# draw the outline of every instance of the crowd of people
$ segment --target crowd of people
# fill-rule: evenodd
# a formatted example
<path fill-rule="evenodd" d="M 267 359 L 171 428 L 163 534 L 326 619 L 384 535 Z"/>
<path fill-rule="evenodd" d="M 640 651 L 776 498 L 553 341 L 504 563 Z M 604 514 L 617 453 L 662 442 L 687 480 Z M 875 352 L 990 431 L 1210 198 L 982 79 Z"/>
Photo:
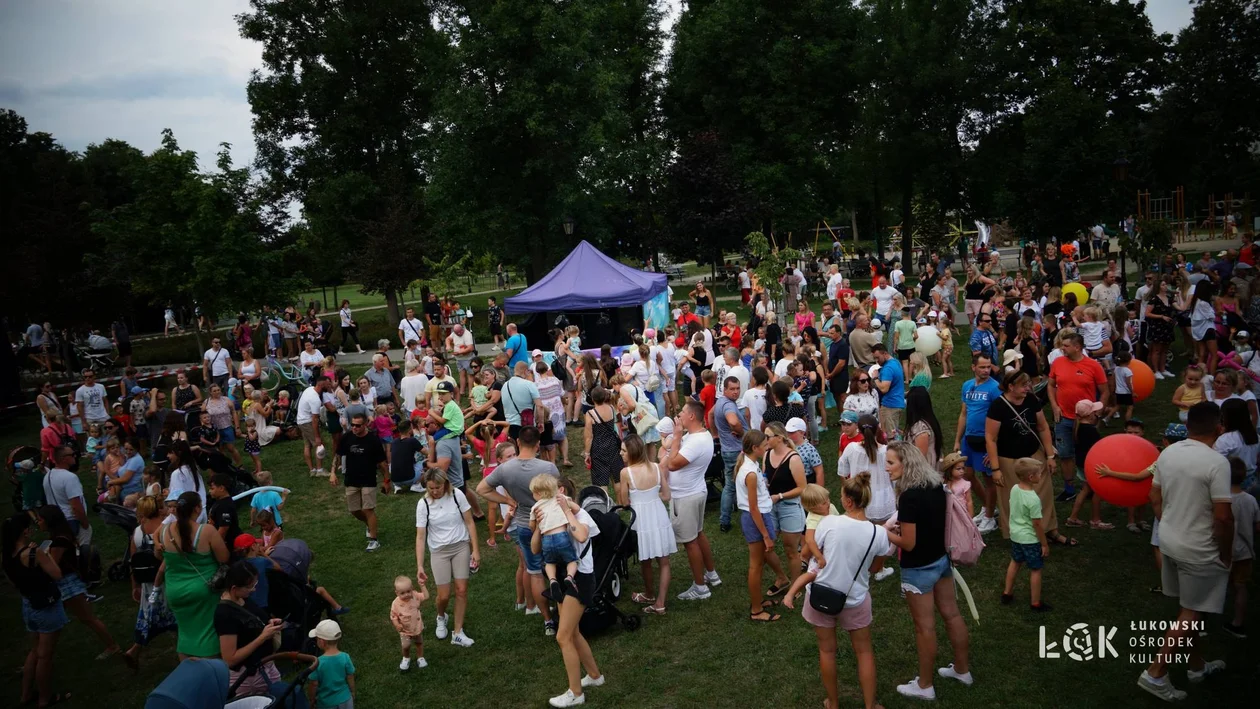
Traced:
<path fill-rule="evenodd" d="M 1241 249 L 1191 264 L 1170 256 L 1129 296 L 1112 261 L 1095 259 L 1101 273 L 1086 291 L 1072 244 L 1028 250 L 1011 271 L 995 251 L 959 269 L 936 253 L 921 262 L 917 288 L 899 263 L 876 264 L 870 290 L 858 290 L 828 262 L 784 269 L 779 300 L 743 268 L 737 279 L 748 317 L 726 309 L 702 281 L 675 307 L 669 325 L 634 332 L 628 347 L 584 346 L 579 328 L 559 325 L 542 352 L 489 299 L 481 352 L 470 322 L 447 312 L 434 296 L 399 322 L 397 343 L 382 339 L 367 371 L 357 378 L 317 348 L 315 334 L 290 348 L 286 327 L 267 338 L 268 356 L 296 356 L 310 386 L 272 398 L 257 384 L 264 373 L 245 319 L 231 333 L 235 359 L 215 336 L 204 358 L 205 392 L 182 374 L 169 394 L 124 378 L 116 402 L 90 371 L 67 402 L 45 387 L 38 400 L 43 421 L 37 465 L 22 479 L 22 513 L 4 526 L 5 569 L 23 594 L 25 622 L 35 641 L 24 672 L 23 698 L 45 706 L 62 698 L 51 689 L 53 645 L 69 611 L 100 636 L 103 658 L 117 653 L 133 664 L 152 635 L 178 628 L 181 657 L 223 657 L 247 693 L 264 693 L 275 668 L 257 666 L 271 636 L 282 631 L 266 612 L 265 572 L 283 534 L 284 496 L 255 496 L 248 523 L 241 525 L 229 494 L 241 469 L 259 485 L 273 482 L 262 464 L 264 446 L 300 437 L 307 474 L 343 484 L 347 512 L 364 527 L 367 553 L 381 549 L 377 496 L 416 494 L 416 575 L 396 577 L 390 619 L 401 640 L 400 671 L 424 667 L 424 604 L 434 600 L 434 636 L 466 649 L 476 643 L 466 622 L 471 578 L 481 568 L 481 549 L 510 541 L 516 549 L 515 610 L 538 618 L 561 647 L 568 687 L 550 704 L 572 707 L 605 680 L 577 624 L 596 591 L 589 545 L 600 528 L 577 500 L 570 447 L 578 445 L 591 482 L 633 509 L 642 586 L 629 597 L 649 615 L 664 616 L 671 602 L 703 602 L 722 584 L 708 534 L 741 533 L 747 545 L 748 621 L 771 624 L 798 607 L 816 634 L 825 705 L 838 707 L 837 627 L 848 632 L 866 707 L 877 705 L 871 587 L 898 574 L 919 654 L 915 677 L 895 687 L 905 697 L 934 700 L 938 679 L 972 686 L 967 624 L 956 600 L 952 509 L 967 510 L 973 534 L 1001 533 L 1011 554 L 1000 602 L 1013 604 L 1022 569 L 1029 568 L 1029 610 L 1050 612 L 1056 574 L 1045 570 L 1053 545 L 1080 554 L 1066 529 L 1114 530 L 1084 476 L 1085 458 L 1112 420 L 1127 433 L 1146 435 L 1131 364 L 1141 358 L 1160 380 L 1171 375 L 1176 328 L 1182 328 L 1189 358 L 1171 402 L 1182 414 L 1162 431 L 1160 458 L 1145 472 L 1098 467 L 1098 475 L 1153 480 L 1151 503 L 1126 509 L 1128 531 L 1150 535 L 1163 594 L 1180 599 L 1182 621 L 1223 612 L 1231 594 L 1235 611 L 1224 630 L 1242 638 L 1255 529 L 1260 320 L 1257 250 L 1247 235 Z M 62 549 L 91 542 L 91 504 L 78 475 L 85 462 L 97 499 L 136 510 L 135 551 L 153 550 L 155 575 L 132 579 L 138 608 L 135 646 L 124 653 L 90 611 L 91 590 Z M 320 706 L 341 706 L 353 693 L 354 664 L 337 647 L 341 629 L 321 624 L 317 639 L 332 669 L 317 682 Z M 954 375 L 952 349 L 965 335 L 970 357 L 952 441 L 946 440 L 930 391 Z M 1160 661 L 1145 669 L 1137 684 L 1164 700 L 1184 698 Z M 1190 633 L 1174 628 L 1169 637 L 1191 648 L 1187 678 L 1195 683 L 1225 666 L 1202 658 Z M 353 317 L 343 302 L 340 350 L 358 346 Z M 945 627 L 953 662 L 937 667 L 937 617 Z M 687 586 L 675 585 L 670 560 L 682 545 Z M 31 518 L 56 542 L 47 551 L 32 543 Z M 839 446 L 821 451 L 820 433 L 839 426 Z M 941 342 L 938 352 L 920 352 L 924 326 Z M 331 616 L 348 611 L 319 586 Z M 1071 501 L 1072 512 L 1060 526 L 1055 503 Z"/>

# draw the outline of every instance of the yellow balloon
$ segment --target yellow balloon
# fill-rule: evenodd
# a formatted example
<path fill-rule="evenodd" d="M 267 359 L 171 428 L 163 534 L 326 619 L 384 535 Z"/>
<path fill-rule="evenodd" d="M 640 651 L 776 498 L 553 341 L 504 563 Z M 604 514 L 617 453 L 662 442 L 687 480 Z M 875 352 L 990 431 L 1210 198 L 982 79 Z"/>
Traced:
<path fill-rule="evenodd" d="M 1064 301 L 1067 294 L 1071 293 L 1075 295 L 1076 299 L 1077 305 L 1083 305 L 1089 300 L 1089 294 L 1085 287 L 1079 283 L 1069 283 L 1062 288 L 1062 294 Z"/>

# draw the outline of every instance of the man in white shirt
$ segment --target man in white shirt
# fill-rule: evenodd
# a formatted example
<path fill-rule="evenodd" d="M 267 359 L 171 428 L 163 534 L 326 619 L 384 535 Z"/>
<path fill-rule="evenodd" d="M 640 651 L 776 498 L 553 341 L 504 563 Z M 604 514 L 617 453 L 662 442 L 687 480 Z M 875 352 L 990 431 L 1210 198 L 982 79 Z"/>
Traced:
<path fill-rule="evenodd" d="M 417 408 L 423 400 L 429 379 L 425 373 L 420 370 L 420 362 L 415 359 L 407 359 L 405 367 L 406 373 L 400 383 L 400 402 L 401 410 L 408 415 Z"/>
<path fill-rule="evenodd" d="M 1120 288 L 1116 281 L 1116 274 L 1112 271 L 1105 271 L 1103 275 L 1103 282 L 1094 286 L 1090 296 L 1092 302 L 1102 309 L 1105 316 L 1111 314 L 1115 307 L 1121 300 L 1121 293 Z"/>
<path fill-rule="evenodd" d="M 741 364 L 739 350 L 733 347 L 728 347 L 723 354 L 723 359 L 713 367 L 717 382 L 724 382 L 726 378 L 732 376 L 738 379 L 740 383 L 740 397 L 748 389 L 750 377 L 749 370 Z"/>
<path fill-rule="evenodd" d="M 447 351 L 454 355 L 459 373 L 459 391 L 464 392 L 470 391 L 473 384 L 470 366 L 471 361 L 475 353 L 475 343 L 473 335 L 462 323 L 458 323 L 453 326 L 450 334 L 446 339 Z"/>
<path fill-rule="evenodd" d="M 400 344 L 405 348 L 408 341 L 412 339 L 419 341 L 423 339 L 422 334 L 425 330 L 425 323 L 419 319 L 415 317 L 415 313 L 414 308 L 408 307 L 405 311 L 405 316 L 399 323 L 397 328 L 399 337 Z M 435 347 L 439 347 L 441 343 L 430 343 Z"/>
<path fill-rule="evenodd" d="M 693 579 L 693 585 L 677 597 L 681 600 L 702 600 L 711 597 L 710 586 L 720 586 L 721 580 L 716 572 L 709 542 L 703 530 L 704 511 L 707 498 L 705 474 L 714 455 L 715 443 L 711 434 L 704 426 L 704 405 L 697 401 L 688 400 L 676 420 L 676 434 L 671 437 L 667 447 L 662 447 L 660 461 L 669 469 L 668 482 L 671 494 L 670 517 L 676 540 L 684 545 Z"/>
<path fill-rule="evenodd" d="M 298 401 L 295 421 L 304 441 L 303 455 L 311 477 L 324 475 L 323 465 L 317 454 L 317 449 L 323 447 L 320 425 L 321 416 L 324 409 L 322 396 L 329 388 L 330 381 L 320 373 L 312 378 L 312 385 L 301 394 Z"/>
<path fill-rule="evenodd" d="M 1181 610 L 1160 648 L 1188 648 L 1187 674 L 1190 682 L 1195 683 L 1226 669 L 1223 661 L 1204 662 L 1197 639 L 1204 614 L 1221 614 L 1224 609 L 1233 551 L 1234 521 L 1231 503 L 1229 461 L 1212 448 L 1221 430 L 1219 406 L 1210 402 L 1201 402 L 1189 408 L 1186 421 L 1187 439 L 1168 446 L 1152 466 L 1151 504 L 1159 524 L 1159 550 L 1162 557 L 1161 580 L 1164 595 L 1178 599 Z M 1184 700 L 1188 694 L 1175 688 L 1167 676 L 1166 655 L 1158 656 L 1139 677 L 1138 686 L 1165 701 Z M 1170 649 L 1165 652 L 1186 652 Z"/>
<path fill-rule="evenodd" d="M 751 279 L 746 266 L 741 265 L 738 275 L 738 281 L 741 294 L 741 300 L 746 306 L 751 300 Z"/>
<path fill-rule="evenodd" d="M 745 417 L 749 424 L 749 430 L 761 431 L 762 417 L 767 407 L 766 402 L 766 387 L 769 380 L 769 371 L 764 367 L 754 367 L 751 373 L 750 385 L 736 404 L 743 410 Z"/>
<path fill-rule="evenodd" d="M 829 269 L 829 275 L 826 288 L 826 296 L 828 301 L 832 303 L 833 307 L 839 307 L 837 300 L 837 291 L 843 287 L 843 278 L 839 271 L 839 266 L 833 263 Z"/>
<path fill-rule="evenodd" d="M 83 426 L 84 432 L 88 430 L 89 425 L 103 423 L 110 418 L 106 403 L 107 394 L 106 389 L 103 385 L 96 382 L 96 373 L 91 370 L 85 370 L 83 374 L 84 380 L 83 384 L 75 390 L 74 399 L 78 404 L 78 415 Z"/>
<path fill-rule="evenodd" d="M 225 393 L 228 389 L 227 383 L 232 371 L 232 362 L 230 353 L 221 346 L 221 339 L 217 336 L 212 339 L 211 346 L 203 355 L 203 372 L 208 376 L 211 383 L 218 384 Z"/>
<path fill-rule="evenodd" d="M 799 267 L 793 269 L 794 275 L 799 279 L 800 287 L 800 295 L 803 299 L 807 295 L 808 289 L 808 280 L 805 275 Z"/>
<path fill-rule="evenodd" d="M 57 446 L 54 452 L 54 466 L 45 477 L 42 484 L 46 501 L 58 507 L 64 515 L 75 533 L 80 544 L 89 542 L 91 538 L 91 526 L 86 511 L 85 498 L 81 482 L 76 474 L 68 469 L 75 464 L 77 454 L 72 446 Z"/>
<path fill-rule="evenodd" d="M 894 299 L 898 292 L 897 290 L 888 284 L 887 278 L 880 276 L 878 282 L 878 286 L 871 290 L 871 294 L 875 301 L 876 305 L 876 313 L 883 322 L 888 322 Z"/>

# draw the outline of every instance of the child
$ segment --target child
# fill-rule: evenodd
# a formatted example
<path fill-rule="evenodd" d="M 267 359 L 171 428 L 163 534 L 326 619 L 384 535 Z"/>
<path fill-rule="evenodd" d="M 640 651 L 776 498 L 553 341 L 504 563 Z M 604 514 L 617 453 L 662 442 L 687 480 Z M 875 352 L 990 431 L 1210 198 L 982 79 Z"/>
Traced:
<path fill-rule="evenodd" d="M 271 513 L 277 525 L 283 525 L 281 511 L 287 499 L 288 491 L 281 493 L 271 490 L 264 490 L 253 495 L 250 501 L 251 513 L 251 526 L 257 525 L 259 512 L 266 511 Z M 274 486 L 272 474 L 268 471 L 259 471 L 253 476 L 260 487 Z"/>
<path fill-rule="evenodd" d="M 970 493 L 971 483 L 965 477 L 965 457 L 957 452 L 951 452 L 943 457 L 938 464 L 938 468 L 944 477 L 948 488 L 950 492 L 964 501 L 969 515 L 974 516 L 972 499 Z"/>
<path fill-rule="evenodd" d="M 221 440 L 221 433 L 211 425 L 210 414 L 204 410 L 199 413 L 199 425 L 189 431 L 189 441 L 195 452 L 199 451 L 207 454 L 214 453 Z"/>
<path fill-rule="evenodd" d="M 915 351 L 915 342 L 918 338 L 916 323 L 912 320 L 909 307 L 903 307 L 900 312 L 900 317 L 893 326 L 893 338 L 894 346 L 898 360 L 903 363 L 909 359 L 911 354 Z M 909 371 L 903 373 L 907 382 L 909 381 Z"/>
<path fill-rule="evenodd" d="M 386 458 L 389 459 L 390 447 L 393 441 L 393 436 L 394 422 L 389 416 L 387 406 L 381 404 L 374 407 L 374 416 L 372 423 L 378 437 L 384 445 Z"/>
<path fill-rule="evenodd" d="M 1206 394 L 1203 382 L 1204 370 L 1202 366 L 1197 364 L 1187 366 L 1183 374 L 1183 384 L 1177 388 L 1171 402 L 1179 408 L 1179 421 L 1184 424 L 1187 419 L 1187 412 L 1191 406 L 1206 400 Z"/>
<path fill-rule="evenodd" d="M 274 419 L 279 422 L 288 422 L 289 418 L 289 414 L 292 406 L 289 393 L 287 389 L 281 389 L 277 394 L 277 398 L 275 406 L 275 414 Z"/>
<path fill-rule="evenodd" d="M 1098 431 L 1099 415 L 1103 408 L 1103 403 L 1080 400 L 1076 406 L 1076 419 L 1074 433 L 1076 443 L 1075 460 L 1077 468 L 1077 480 L 1081 484 L 1070 515 L 1064 522 L 1068 527 L 1082 527 L 1086 524 L 1078 519 L 1079 512 L 1086 499 L 1092 498 L 1090 529 L 1098 531 L 1114 530 L 1114 524 L 1101 521 L 1101 498 L 1093 494 L 1084 475 L 1085 460 L 1089 452 L 1101 437 Z"/>
<path fill-rule="evenodd" d="M 84 453 L 95 461 L 98 449 L 102 447 L 102 433 L 100 424 L 94 423 L 88 425 L 88 436 L 85 443 L 84 449 Z"/>
<path fill-rule="evenodd" d="M 485 544 L 492 548 L 496 546 L 496 535 L 502 533 L 506 542 L 512 540 L 506 529 L 511 521 L 508 515 L 508 504 L 489 504 L 487 511 L 487 525 L 490 532 L 490 537 Z M 503 441 L 489 447 L 487 459 L 482 471 L 483 478 L 489 475 L 501 464 L 516 457 L 516 449 L 514 443 Z M 523 587 L 518 577 L 517 582 L 518 591 L 517 596 L 518 610 L 524 607 Z M 506 497 L 509 495 L 502 485 L 496 487 L 496 492 Z"/>
<path fill-rule="evenodd" d="M 1041 571 L 1045 557 L 1049 555 L 1048 541 L 1043 527 L 1041 502 L 1035 487 L 1044 471 L 1045 463 L 1033 458 L 1022 458 L 1015 462 L 1014 473 L 1019 482 L 1011 491 L 1009 518 L 1011 557 L 1006 573 L 1004 590 L 1001 597 L 1001 604 L 1008 605 L 1014 601 L 1013 590 L 1016 577 L 1020 567 L 1026 564 L 1030 571 L 1031 609 L 1035 612 L 1045 612 L 1051 610 L 1051 606 L 1042 600 L 1042 584 Z"/>
<path fill-rule="evenodd" d="M 952 324 L 947 313 L 942 313 L 938 318 L 936 324 L 937 333 L 940 338 L 942 345 L 939 355 L 942 372 L 941 379 L 952 377 L 954 370 L 952 362 L 952 353 L 953 349 L 951 328 Z"/>
<path fill-rule="evenodd" d="M 1247 597 L 1247 585 L 1251 576 L 1254 556 L 1254 534 L 1260 527 L 1260 506 L 1254 496 L 1243 490 L 1242 486 L 1246 473 L 1245 464 L 1236 457 L 1229 458 L 1231 473 L 1231 505 L 1234 519 L 1233 558 L 1229 581 L 1235 592 L 1233 620 L 1223 625 L 1224 630 L 1237 638 L 1247 639 L 1244 625 Z"/>
<path fill-rule="evenodd" d="M 701 380 L 703 385 L 698 394 L 698 400 L 704 405 L 705 415 L 705 421 L 709 421 L 709 414 L 716 402 L 716 373 L 710 369 L 706 369 L 701 374 Z"/>
<path fill-rule="evenodd" d="M 255 464 L 255 477 L 259 473 L 263 472 L 261 465 L 261 445 L 259 441 L 258 433 L 255 420 L 251 418 L 246 421 L 246 438 L 243 444 L 244 450 L 253 460 Z"/>
<path fill-rule="evenodd" d="M 557 578 L 557 565 L 564 562 L 566 575 L 564 583 L 568 591 L 576 597 L 580 593 L 574 578 L 577 572 L 577 558 L 572 539 L 568 532 L 568 520 L 561 500 L 557 498 L 558 491 L 557 478 L 547 474 L 540 474 L 531 479 L 529 487 L 536 500 L 530 514 L 530 526 L 534 533 L 542 535 L 542 552 L 552 598 L 562 598 L 563 591 Z"/>
<path fill-rule="evenodd" d="M 392 603 L 390 611 L 390 620 L 400 636 L 402 649 L 402 659 L 399 666 L 399 671 L 408 671 L 411 666 L 411 650 L 416 651 L 415 667 L 420 668 L 427 668 L 427 662 L 423 656 L 423 647 L 422 632 L 424 627 L 419 605 L 429 598 L 426 589 L 423 585 L 418 591 L 414 590 L 410 578 L 399 575 L 394 582 L 396 597 Z"/>
<path fill-rule="evenodd" d="M 753 350 L 757 353 L 765 353 L 765 326 L 760 326 L 757 331 L 757 336 L 754 340 Z"/>
<path fill-rule="evenodd" d="M 252 512 L 256 525 L 260 529 L 261 540 L 265 553 L 269 554 L 284 537 L 284 533 L 281 527 L 277 524 L 275 514 L 270 510 L 265 509 Z"/>
<path fill-rule="evenodd" d="M 1132 355 L 1127 348 L 1121 347 L 1115 354 L 1113 358 L 1116 366 L 1115 371 L 1115 391 L 1117 408 L 1124 407 L 1123 416 L 1126 421 L 1132 418 L 1134 402 L 1132 386 L 1133 373 L 1129 366 L 1132 360 Z"/>
<path fill-rule="evenodd" d="M 1144 506 L 1128 507 L 1128 520 L 1126 527 L 1131 533 L 1138 533 L 1151 530 L 1151 524 L 1142 519 L 1142 511 Z M 1131 418 L 1126 420 L 1124 433 L 1140 437 L 1144 437 L 1145 432 L 1144 423 L 1139 419 Z"/>
<path fill-rule="evenodd" d="M 1098 359 L 1104 356 L 1103 350 L 1105 325 L 1100 320 L 1100 310 L 1094 306 L 1086 306 L 1081 309 L 1079 317 L 1074 311 L 1073 319 L 1076 324 L 1078 332 L 1082 335 L 1087 353 L 1091 358 Z"/>
<path fill-rule="evenodd" d="M 805 526 L 805 548 L 801 558 L 804 569 L 808 567 L 809 560 L 814 559 L 819 569 L 824 568 L 826 563 L 817 545 L 815 538 L 815 531 L 820 523 L 825 517 L 839 514 L 837 508 L 831 503 L 828 490 L 824 487 L 813 483 L 808 483 L 801 495 L 802 503 L 808 514 Z"/>
<path fill-rule="evenodd" d="M 321 654 L 316 668 L 308 681 L 307 690 L 310 703 L 316 709 L 353 709 L 355 691 L 355 668 L 349 655 L 339 651 L 338 646 L 342 636 L 341 628 L 336 621 L 324 619 L 308 634 L 310 638 L 316 639 Z"/>
<path fill-rule="evenodd" d="M 258 575 L 255 589 L 250 595 L 248 600 L 263 609 L 267 609 L 269 601 L 269 584 L 267 574 L 268 570 L 283 571 L 282 567 L 275 561 L 264 555 L 264 546 L 263 541 L 247 533 L 238 534 L 233 543 L 234 550 L 239 558 L 253 567 Z"/>
<path fill-rule="evenodd" d="M 472 410 L 471 406 L 481 406 L 485 405 L 489 397 L 489 388 L 483 384 L 478 384 L 470 389 L 470 408 L 464 411 L 466 415 L 471 415 Z"/>
<path fill-rule="evenodd" d="M 143 495 L 156 497 L 159 499 L 163 499 L 162 491 L 163 487 L 162 482 L 162 470 L 155 465 L 147 465 L 142 474 L 142 479 L 144 486 L 144 490 Z"/>

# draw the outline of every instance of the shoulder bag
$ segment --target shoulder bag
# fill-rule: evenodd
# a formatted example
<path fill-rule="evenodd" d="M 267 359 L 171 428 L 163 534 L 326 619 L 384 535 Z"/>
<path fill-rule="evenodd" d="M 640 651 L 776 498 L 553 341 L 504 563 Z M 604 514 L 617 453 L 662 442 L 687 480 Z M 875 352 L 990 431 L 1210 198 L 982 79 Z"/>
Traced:
<path fill-rule="evenodd" d="M 872 536 L 867 548 L 859 564 L 856 568 L 853 581 L 847 591 L 843 592 L 821 584 L 816 581 L 810 585 L 809 602 L 812 608 L 817 612 L 832 616 L 836 616 L 844 610 L 849 594 L 856 583 L 857 578 L 867 566 L 866 558 L 872 548 L 877 530 L 872 522 Z"/>

